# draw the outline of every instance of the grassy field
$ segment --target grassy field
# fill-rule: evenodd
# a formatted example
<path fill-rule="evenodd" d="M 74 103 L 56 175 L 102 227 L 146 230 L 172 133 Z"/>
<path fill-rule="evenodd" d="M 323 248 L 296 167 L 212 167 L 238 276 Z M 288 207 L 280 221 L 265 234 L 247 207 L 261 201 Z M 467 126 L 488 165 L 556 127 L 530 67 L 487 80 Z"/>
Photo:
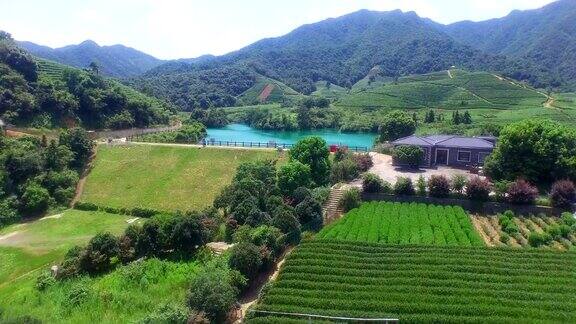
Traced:
<path fill-rule="evenodd" d="M 256 309 L 269 311 L 369 318 L 399 318 L 401 322 L 483 323 L 574 323 L 576 319 L 576 253 L 558 252 L 546 250 L 472 247 L 395 246 L 360 242 L 318 240 L 303 243 L 288 257 L 277 280 L 264 296 Z M 286 318 L 260 316 L 248 322 L 253 323 L 286 323 Z"/>
<path fill-rule="evenodd" d="M 178 147 L 164 146 L 138 145 L 117 147 L 100 146 L 93 169 L 89 175 L 83 192 L 82 201 L 113 207 L 144 207 L 167 211 L 176 210 L 195 210 L 204 208 L 212 205 L 213 200 L 223 187 L 230 183 L 238 165 L 243 162 L 279 158 L 278 152 L 271 150 L 252 150 Z"/>
<path fill-rule="evenodd" d="M 484 246 L 482 239 L 475 230 L 466 212 L 461 207 L 447 207 L 419 204 L 380 202 L 363 203 L 360 208 L 352 210 L 340 220 L 326 227 L 318 234 L 318 238 L 371 242 L 395 245 L 400 244 L 420 244 L 446 246 Z"/>
<path fill-rule="evenodd" d="M 27 223 L 13 225 L 0 230 L 0 284 L 0 309 L 7 311 L 12 308 L 15 297 L 33 290 L 34 280 L 41 269 L 45 269 L 59 261 L 72 246 L 86 243 L 89 239 L 99 232 L 106 231 L 117 234 L 121 233 L 127 225 L 129 217 L 98 212 L 86 212 L 74 210 L 67 210 L 61 214 Z"/>

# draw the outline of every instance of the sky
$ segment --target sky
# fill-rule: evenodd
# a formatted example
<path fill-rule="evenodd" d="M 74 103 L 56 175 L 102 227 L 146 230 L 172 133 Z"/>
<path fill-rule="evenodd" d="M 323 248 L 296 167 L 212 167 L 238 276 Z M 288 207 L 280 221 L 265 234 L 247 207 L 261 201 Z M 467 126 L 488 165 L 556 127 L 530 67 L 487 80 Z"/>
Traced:
<path fill-rule="evenodd" d="M 332 17 L 336 17 L 362 9 L 385 11 L 397 9 L 416 12 L 421 16 L 446 24 L 463 20 L 477 21 L 506 16 L 513 9 L 536 9 L 554 1 L 552 0 L 290 0 L 284 1 L 272 0 L 0 0 L 0 29 L 12 34 L 14 38 L 52 47 L 59 47 L 91 39 L 101 45 L 121 44 L 135 48 L 162 59 L 191 58 L 206 54 L 221 55 L 241 48 L 263 38 L 281 36 L 304 24 L 317 22 Z"/>

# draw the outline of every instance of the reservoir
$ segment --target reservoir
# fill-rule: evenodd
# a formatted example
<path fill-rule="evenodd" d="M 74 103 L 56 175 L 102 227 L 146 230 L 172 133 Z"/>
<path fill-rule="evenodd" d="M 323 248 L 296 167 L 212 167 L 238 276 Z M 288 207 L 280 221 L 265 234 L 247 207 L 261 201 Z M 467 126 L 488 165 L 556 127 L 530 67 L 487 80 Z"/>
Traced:
<path fill-rule="evenodd" d="M 336 145 L 354 147 L 354 146 L 371 148 L 378 134 L 366 133 L 343 133 L 336 130 L 328 129 L 300 131 L 287 131 L 259 130 L 243 124 L 231 124 L 221 128 L 207 128 L 207 140 L 242 142 L 259 142 L 263 143 L 274 142 L 278 144 L 293 144 L 303 138 L 310 136 L 318 136 L 324 139 L 330 145 Z"/>

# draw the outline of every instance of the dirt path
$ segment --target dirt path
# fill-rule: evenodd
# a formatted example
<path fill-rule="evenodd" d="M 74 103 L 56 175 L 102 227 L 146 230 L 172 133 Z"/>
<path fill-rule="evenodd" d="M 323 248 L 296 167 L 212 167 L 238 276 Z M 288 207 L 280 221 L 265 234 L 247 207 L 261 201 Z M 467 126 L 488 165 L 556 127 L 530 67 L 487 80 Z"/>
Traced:
<path fill-rule="evenodd" d="M 86 167 L 83 172 L 77 184 L 75 194 L 71 202 L 70 203 L 70 208 L 73 208 L 75 204 L 79 201 L 83 193 L 87 177 L 93 167 L 93 164 L 95 160 L 97 153 L 98 149 L 98 145 L 96 145 L 93 153 L 89 159 L 89 160 Z"/>
<path fill-rule="evenodd" d="M 267 282 L 276 280 L 281 269 L 281 268 L 285 261 L 287 256 L 293 251 L 294 247 L 288 247 L 284 252 L 275 265 L 272 269 L 264 273 L 262 273 L 256 278 L 248 289 L 239 300 L 241 307 L 241 317 L 234 323 L 242 323 L 246 315 L 249 308 L 257 302 L 262 289 Z"/>

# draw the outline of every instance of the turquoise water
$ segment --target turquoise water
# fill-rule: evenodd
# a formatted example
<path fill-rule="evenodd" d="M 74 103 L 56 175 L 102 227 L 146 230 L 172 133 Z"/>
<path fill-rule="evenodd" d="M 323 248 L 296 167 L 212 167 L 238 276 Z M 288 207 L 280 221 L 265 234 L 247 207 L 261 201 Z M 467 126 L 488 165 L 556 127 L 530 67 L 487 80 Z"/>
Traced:
<path fill-rule="evenodd" d="M 267 143 L 272 141 L 278 144 L 293 144 L 304 137 L 311 136 L 320 136 L 330 145 L 343 145 L 351 147 L 356 146 L 365 147 L 369 148 L 373 146 L 376 134 L 366 133 L 343 133 L 333 130 L 328 129 L 304 131 L 267 131 L 255 129 L 249 126 L 241 124 L 231 124 L 223 128 L 208 128 L 208 140 L 213 139 L 217 141 L 255 142 Z"/>

